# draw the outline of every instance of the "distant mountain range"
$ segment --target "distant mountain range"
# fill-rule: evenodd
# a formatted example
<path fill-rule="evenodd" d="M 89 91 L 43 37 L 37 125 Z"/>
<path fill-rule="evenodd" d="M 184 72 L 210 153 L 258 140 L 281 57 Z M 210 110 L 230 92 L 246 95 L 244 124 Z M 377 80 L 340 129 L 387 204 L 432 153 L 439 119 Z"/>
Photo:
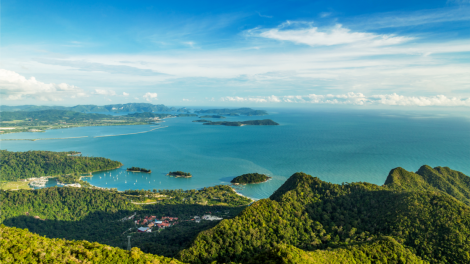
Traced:
<path fill-rule="evenodd" d="M 168 107 L 162 104 L 155 105 L 148 103 L 129 103 L 127 104 L 116 104 L 100 106 L 94 105 L 79 105 L 71 107 L 59 106 L 38 106 L 34 105 L 12 106 L 6 106 L 4 105 L 0 106 L 1 111 L 28 111 L 49 110 L 53 109 L 58 110 L 66 110 L 78 112 L 174 112 L 180 110 L 174 107 Z M 187 109 L 184 107 L 183 111 Z"/>
<path fill-rule="evenodd" d="M 12 106 L 0 105 L 0 111 L 4 112 L 23 111 L 59 110 L 65 110 L 79 112 L 131 112 L 172 112 L 189 113 L 193 111 L 185 107 L 180 108 L 168 107 L 162 104 L 155 105 L 148 103 L 130 103 L 126 104 L 114 104 L 101 106 L 93 105 L 79 105 L 71 107 L 59 106 L 40 106 L 32 105 Z M 205 114 L 215 114 L 233 116 L 243 115 L 250 116 L 254 116 L 267 115 L 268 113 L 263 110 L 256 110 L 249 108 L 226 109 L 211 109 L 203 110 L 201 109 L 195 110 L 196 113 Z"/>

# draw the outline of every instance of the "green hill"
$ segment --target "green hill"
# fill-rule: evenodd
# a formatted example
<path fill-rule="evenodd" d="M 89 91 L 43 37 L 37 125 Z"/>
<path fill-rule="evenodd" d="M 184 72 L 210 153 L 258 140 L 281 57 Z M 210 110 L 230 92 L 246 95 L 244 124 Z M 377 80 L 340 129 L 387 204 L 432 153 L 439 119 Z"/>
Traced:
<path fill-rule="evenodd" d="M 430 166 L 424 165 L 415 173 L 407 171 L 399 167 L 390 172 L 386 180 L 384 185 L 392 189 L 414 191 L 438 191 L 446 193 L 465 203 L 465 204 L 470 205 L 470 178 L 462 173 L 451 169 L 447 167 L 439 167 L 431 168 Z"/>
<path fill-rule="evenodd" d="M 392 189 L 388 186 L 383 187 L 368 183 L 332 184 L 303 173 L 295 173 L 268 199 L 260 200 L 249 207 L 233 219 L 224 220 L 212 229 L 200 233 L 190 248 L 179 253 L 182 261 L 194 263 L 206 263 L 211 261 L 226 262 L 248 262 L 261 252 L 277 250 L 280 245 L 287 244 L 307 251 L 324 250 L 329 248 L 344 247 L 373 240 L 379 237 L 390 236 L 421 259 L 434 263 L 468 263 L 470 259 L 470 208 L 444 193 L 435 191 L 408 191 Z M 406 180 L 409 184 L 408 188 L 415 186 L 416 179 Z M 372 244 L 372 251 L 379 251 L 379 246 Z"/>
<path fill-rule="evenodd" d="M 139 249 L 134 247 L 131 251 L 120 249 L 97 243 L 91 243 L 87 241 L 71 241 L 60 239 L 51 239 L 31 233 L 25 229 L 11 228 L 0 224 L 0 262 L 3 263 L 156 263 L 164 264 L 166 263 L 173 264 L 182 263 L 174 259 L 144 253 Z"/>

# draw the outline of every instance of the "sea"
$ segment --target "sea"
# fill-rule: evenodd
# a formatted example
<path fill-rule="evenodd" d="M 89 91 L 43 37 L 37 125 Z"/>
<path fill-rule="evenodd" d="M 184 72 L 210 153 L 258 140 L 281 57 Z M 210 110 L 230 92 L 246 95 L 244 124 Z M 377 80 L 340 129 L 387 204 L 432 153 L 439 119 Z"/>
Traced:
<path fill-rule="evenodd" d="M 267 182 L 242 186 L 236 191 L 254 199 L 266 199 L 294 173 L 303 172 L 332 183 L 367 182 L 382 185 L 391 169 L 399 167 L 415 172 L 423 165 L 446 166 L 470 176 L 470 117 L 465 115 L 436 112 L 363 109 L 268 109 L 269 116 L 229 116 L 223 121 L 243 121 L 269 118 L 280 124 L 279 126 L 248 126 L 236 127 L 203 125 L 192 121 L 198 119 L 194 117 L 168 118 L 157 124 L 130 126 L 98 126 L 48 130 L 42 133 L 32 132 L 0 135 L 0 139 L 48 139 L 32 141 L 26 140 L 0 141 L 0 148 L 12 151 L 44 150 L 57 151 L 77 151 L 88 157 L 104 157 L 122 162 L 124 167 L 108 171 L 93 173 L 92 177 L 82 178 L 93 185 L 106 188 L 116 188 L 121 191 L 130 189 L 149 190 L 178 189 L 189 190 L 229 183 L 234 177 L 247 173 L 263 173 L 273 178 Z M 183 171 L 192 173 L 193 178 L 177 178 L 166 176 L 171 171 Z M 127 172 L 126 168 L 134 166 L 151 169 L 151 174 Z M 50 180 L 46 186 L 55 186 L 55 180 Z"/>

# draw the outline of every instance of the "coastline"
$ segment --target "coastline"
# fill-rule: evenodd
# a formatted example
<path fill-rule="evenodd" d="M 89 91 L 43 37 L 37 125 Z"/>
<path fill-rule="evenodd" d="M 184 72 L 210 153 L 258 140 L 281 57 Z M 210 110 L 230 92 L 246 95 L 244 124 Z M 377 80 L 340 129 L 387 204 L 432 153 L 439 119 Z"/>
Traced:
<path fill-rule="evenodd" d="M 258 201 L 250 197 L 244 195 L 236 191 L 236 189 L 229 185 L 230 188 L 238 195 L 246 198 L 251 200 L 253 202 Z"/>

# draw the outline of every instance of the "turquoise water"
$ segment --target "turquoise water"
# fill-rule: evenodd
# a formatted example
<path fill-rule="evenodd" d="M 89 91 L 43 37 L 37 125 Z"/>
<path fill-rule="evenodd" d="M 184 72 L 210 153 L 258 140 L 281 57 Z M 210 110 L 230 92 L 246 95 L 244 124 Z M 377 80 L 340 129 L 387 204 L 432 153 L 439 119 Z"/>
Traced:
<path fill-rule="evenodd" d="M 234 177 L 244 173 L 257 172 L 270 175 L 274 178 L 266 183 L 245 186 L 240 193 L 256 199 L 269 197 L 292 173 L 302 171 L 326 181 L 335 183 L 363 181 L 382 185 L 390 170 L 399 166 L 414 172 L 422 165 L 446 166 L 470 175 L 470 123 L 468 118 L 436 115 L 423 115 L 371 110 L 301 110 L 277 109 L 271 111 L 268 117 L 281 124 L 280 126 L 246 126 L 242 127 L 204 126 L 200 123 L 193 123 L 191 117 L 167 119 L 158 126 L 169 126 L 146 133 L 121 136 L 94 138 L 98 136 L 134 133 L 155 129 L 156 125 L 128 126 L 89 127 L 53 130 L 42 133 L 25 133 L 4 135 L 0 138 L 56 138 L 89 136 L 84 138 L 31 141 L 2 141 L 0 148 L 12 151 L 41 150 L 64 151 L 75 150 L 89 156 L 100 156 L 123 162 L 123 168 L 94 174 L 93 178 L 83 178 L 95 186 L 122 189 L 192 189 L 228 183 Z M 167 172 L 176 170 L 191 172 L 194 176 L 189 179 L 167 177 Z M 153 170 L 151 174 L 126 172 L 124 168 L 132 166 L 142 167 Z M 259 119 L 261 117 L 226 117 L 227 121 Z"/>

